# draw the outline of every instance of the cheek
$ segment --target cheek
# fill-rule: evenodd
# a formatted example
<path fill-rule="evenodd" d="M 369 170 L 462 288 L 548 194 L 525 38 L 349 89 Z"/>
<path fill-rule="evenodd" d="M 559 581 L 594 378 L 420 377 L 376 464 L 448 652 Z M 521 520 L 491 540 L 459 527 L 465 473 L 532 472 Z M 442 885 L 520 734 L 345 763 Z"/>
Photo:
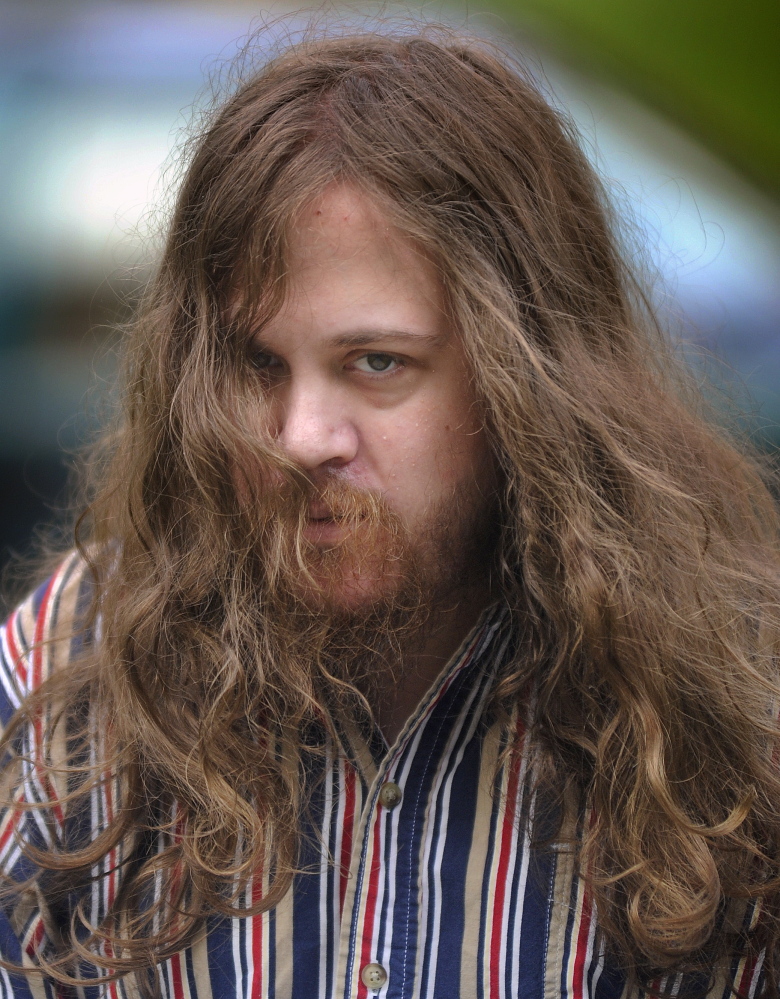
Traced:
<path fill-rule="evenodd" d="M 462 415 L 452 413 L 449 419 L 422 415 L 401 435 L 384 435 L 382 484 L 383 492 L 390 506 L 409 523 L 424 515 L 428 509 L 463 486 L 478 485 L 482 490 L 489 488 L 494 476 L 485 431 L 476 423 L 464 426 Z"/>
<path fill-rule="evenodd" d="M 445 485 L 458 485 L 469 479 L 480 477 L 491 464 L 487 437 L 479 407 L 464 392 L 455 402 L 439 410 L 430 443 L 431 449 L 435 454 L 434 463 L 440 477 Z"/>
<path fill-rule="evenodd" d="M 366 468 L 392 508 L 409 523 L 425 514 L 428 508 L 464 486 L 468 489 L 473 484 L 481 491 L 490 488 L 493 477 L 488 436 L 483 425 L 482 409 L 475 400 L 471 384 L 461 365 L 457 365 L 438 383 L 403 406 L 391 412 L 375 413 L 364 426 L 368 446 Z"/>
<path fill-rule="evenodd" d="M 440 469 L 443 491 L 464 487 L 468 493 L 475 487 L 481 492 L 489 492 L 494 488 L 495 480 L 494 465 L 484 429 L 476 426 L 470 432 L 453 434 L 451 438 L 444 441 L 446 449 L 440 460 Z"/>

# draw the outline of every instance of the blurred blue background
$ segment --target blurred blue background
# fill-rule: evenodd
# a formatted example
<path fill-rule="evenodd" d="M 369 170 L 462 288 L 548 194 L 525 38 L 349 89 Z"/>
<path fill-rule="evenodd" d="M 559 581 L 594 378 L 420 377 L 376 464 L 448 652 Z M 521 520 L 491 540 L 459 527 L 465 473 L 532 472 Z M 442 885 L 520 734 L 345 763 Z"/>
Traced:
<path fill-rule="evenodd" d="M 251 28 L 286 14 L 285 6 L 222 2 L 5 1 L 0 3 L 0 527 L 0 564 L 28 547 L 32 531 L 63 499 L 66 457 L 99 425 L 113 371 L 117 325 L 127 318 L 128 304 L 155 257 L 158 226 L 176 176 L 174 152 L 194 111 L 211 100 L 210 81 L 223 75 Z M 553 100 L 570 111 L 625 223 L 627 248 L 653 285 L 656 303 L 675 334 L 704 345 L 735 371 L 734 394 L 753 418 L 767 449 L 780 443 L 780 209 L 777 196 L 780 163 L 773 168 L 766 141 L 757 154 L 734 138 L 735 155 L 729 155 L 727 133 L 708 127 L 703 113 L 696 119 L 694 94 L 685 113 L 627 68 L 605 42 L 578 50 L 569 21 L 538 18 L 544 0 L 497 0 L 496 9 L 425 8 L 425 16 L 496 36 L 523 52 Z M 264 37 L 273 40 L 304 25 L 304 15 L 289 15 Z M 362 19 L 360 7 L 333 7 L 333 17 Z"/>

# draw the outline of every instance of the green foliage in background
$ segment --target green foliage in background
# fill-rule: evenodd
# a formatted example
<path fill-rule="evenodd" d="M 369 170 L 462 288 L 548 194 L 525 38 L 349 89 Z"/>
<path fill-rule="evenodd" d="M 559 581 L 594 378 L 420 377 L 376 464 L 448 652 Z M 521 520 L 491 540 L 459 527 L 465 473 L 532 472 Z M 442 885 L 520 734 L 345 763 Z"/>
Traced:
<path fill-rule="evenodd" d="M 624 86 L 669 115 L 775 196 L 780 195 L 780 0 L 479 0 L 469 7 L 493 11 L 522 26 L 529 26 L 580 64 Z"/>

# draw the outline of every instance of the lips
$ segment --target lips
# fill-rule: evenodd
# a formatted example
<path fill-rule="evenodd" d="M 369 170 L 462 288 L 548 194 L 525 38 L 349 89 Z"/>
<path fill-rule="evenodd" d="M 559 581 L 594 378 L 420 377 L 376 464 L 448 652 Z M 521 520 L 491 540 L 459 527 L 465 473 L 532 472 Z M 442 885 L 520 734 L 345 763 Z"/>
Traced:
<path fill-rule="evenodd" d="M 324 545 L 331 546 L 342 542 L 352 535 L 359 523 L 365 520 L 365 513 L 357 511 L 346 511 L 333 508 L 325 502 L 318 500 L 313 500 L 308 504 L 306 521 L 303 530 L 303 535 L 308 541 L 317 545 Z"/>
<path fill-rule="evenodd" d="M 308 513 L 308 520 L 311 522 L 329 522 L 335 519 L 332 511 L 328 506 L 323 503 L 314 501 L 309 504 Z"/>

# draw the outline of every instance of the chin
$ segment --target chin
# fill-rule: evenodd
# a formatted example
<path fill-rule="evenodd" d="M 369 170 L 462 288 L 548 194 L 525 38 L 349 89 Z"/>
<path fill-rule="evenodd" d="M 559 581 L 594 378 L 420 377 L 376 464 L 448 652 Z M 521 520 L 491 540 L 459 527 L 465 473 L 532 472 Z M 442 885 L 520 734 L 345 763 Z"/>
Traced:
<path fill-rule="evenodd" d="M 396 590 L 382 581 L 361 579 L 338 582 L 331 580 L 319 584 L 317 588 L 308 590 L 305 599 L 314 609 L 337 615 L 358 615 L 362 613 L 369 614 L 379 606 L 391 603 Z"/>
<path fill-rule="evenodd" d="M 387 607 L 393 604 L 404 587 L 404 576 L 387 571 L 386 567 L 372 566 L 361 560 L 359 564 L 351 567 L 343 564 L 333 567 L 331 572 L 312 571 L 314 585 L 306 587 L 303 599 L 314 609 L 341 615 L 358 615 L 363 613 L 367 615 L 381 607 Z"/>

